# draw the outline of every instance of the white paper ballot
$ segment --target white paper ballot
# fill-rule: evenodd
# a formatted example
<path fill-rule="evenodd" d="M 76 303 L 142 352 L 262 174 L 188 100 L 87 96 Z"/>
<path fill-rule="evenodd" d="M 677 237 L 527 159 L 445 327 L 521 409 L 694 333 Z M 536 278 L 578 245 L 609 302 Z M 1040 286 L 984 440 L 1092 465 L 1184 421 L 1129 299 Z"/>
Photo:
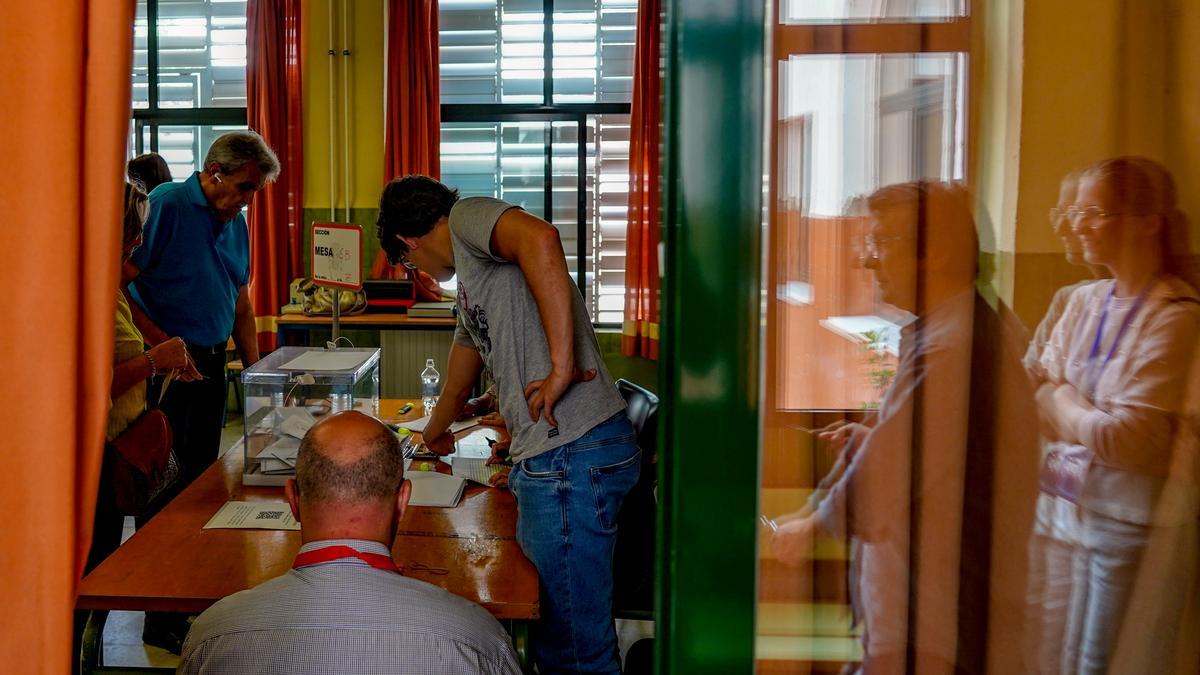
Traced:
<path fill-rule="evenodd" d="M 496 440 L 497 433 L 490 429 L 480 429 L 455 442 L 455 456 L 463 458 L 471 458 L 486 459 L 491 456 L 491 446 L 487 443 L 488 439 Z"/>
<path fill-rule="evenodd" d="M 278 430 L 296 439 L 302 439 L 316 421 L 310 412 L 304 407 L 285 407 L 275 409 L 275 414 L 279 417 Z"/>
<path fill-rule="evenodd" d="M 264 449 L 262 454 L 271 456 L 285 460 L 289 459 L 294 460 L 297 456 L 301 440 L 290 436 L 284 436 L 269 445 Z"/>
<path fill-rule="evenodd" d="M 372 351 L 345 351 L 339 350 L 329 351 L 316 349 L 304 353 L 281 366 L 280 370 L 293 370 L 309 372 L 318 371 L 350 370 L 356 368 L 372 356 Z"/>
<path fill-rule="evenodd" d="M 231 501 L 224 504 L 218 512 L 205 524 L 204 529 L 257 529 L 280 530 L 300 530 L 300 523 L 293 518 L 288 504 L 284 502 L 251 502 Z"/>
<path fill-rule="evenodd" d="M 461 477 L 430 471 L 414 471 L 405 474 L 413 486 L 409 502 L 410 506 L 454 507 L 462 497 L 466 481 Z"/>
<path fill-rule="evenodd" d="M 417 419 L 399 423 L 396 426 L 419 433 L 423 433 L 426 426 L 430 419 L 430 416 L 425 416 Z M 480 417 L 476 416 L 468 419 L 454 422 L 449 427 L 450 433 L 456 433 L 475 426 L 478 426 Z"/>

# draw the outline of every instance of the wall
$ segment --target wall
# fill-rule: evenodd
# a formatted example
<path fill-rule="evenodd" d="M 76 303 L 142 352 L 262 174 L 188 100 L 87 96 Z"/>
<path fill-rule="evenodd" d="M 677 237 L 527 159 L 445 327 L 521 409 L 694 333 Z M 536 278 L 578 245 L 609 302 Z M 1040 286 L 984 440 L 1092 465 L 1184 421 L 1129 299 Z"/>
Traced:
<path fill-rule="evenodd" d="M 980 238 L 986 279 L 994 293 L 1006 299 L 1012 298 L 1012 257 L 1016 202 L 1015 191 L 1018 163 L 1014 161 L 1019 151 L 1021 84 L 1020 51 L 1022 3 L 979 3 L 973 25 L 977 47 L 973 53 L 972 75 L 977 82 L 972 100 L 980 131 L 972 135 L 971 149 L 975 161 L 970 176 L 980 199 L 977 219 L 982 229 Z"/>
<path fill-rule="evenodd" d="M 1055 204 L 1061 176 L 1104 157 L 1137 153 L 1165 162 L 1183 187 L 1197 177 L 1198 142 L 1194 85 L 1200 54 L 1184 37 L 1194 33 L 1200 9 L 1186 0 L 1145 4 L 1130 0 L 1058 0 L 1054 2 L 989 2 L 981 36 L 984 60 L 976 159 L 977 184 L 983 213 L 996 230 L 997 291 L 1030 327 L 1036 324 L 1056 288 L 1083 277 L 1084 270 L 1067 265 L 1048 223 L 1047 210 Z M 1200 200 L 1186 189 L 1180 189 L 1185 212 L 1200 214 Z"/>
<path fill-rule="evenodd" d="M 345 147 L 342 122 L 344 114 L 342 47 L 347 45 L 351 52 L 348 69 L 350 153 L 350 221 L 363 227 L 364 275 L 379 249 L 373 231 L 380 191 L 385 181 L 383 174 L 384 133 L 384 87 L 386 5 L 384 0 L 346 0 L 348 40 L 342 41 L 342 0 L 304 0 L 305 59 L 303 76 L 305 165 L 303 222 L 330 221 L 331 202 L 337 207 L 333 222 L 346 222 Z M 331 107 L 329 87 L 329 9 L 331 2 L 335 8 L 332 26 L 335 38 L 334 101 Z M 334 157 L 330 158 L 330 126 L 335 130 Z M 305 270 L 309 259 L 308 231 L 305 227 Z M 336 180 L 331 201 L 330 176 Z"/>

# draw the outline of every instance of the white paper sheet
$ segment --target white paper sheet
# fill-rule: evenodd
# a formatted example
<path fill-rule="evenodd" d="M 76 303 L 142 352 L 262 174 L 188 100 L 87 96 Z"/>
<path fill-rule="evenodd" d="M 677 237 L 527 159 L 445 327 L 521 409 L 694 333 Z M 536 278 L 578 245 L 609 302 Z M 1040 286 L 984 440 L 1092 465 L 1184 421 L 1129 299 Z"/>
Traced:
<path fill-rule="evenodd" d="M 455 442 L 455 457 L 485 459 L 491 456 L 491 446 L 487 443 L 488 439 L 496 440 L 497 432 L 491 429 L 480 429 Z"/>
<path fill-rule="evenodd" d="M 263 455 L 273 456 L 279 459 L 288 460 L 294 460 L 297 456 L 301 441 L 290 436 L 285 436 L 267 446 L 262 452 Z"/>
<path fill-rule="evenodd" d="M 305 407 L 285 407 L 275 409 L 275 414 L 279 416 L 280 421 L 277 427 L 279 431 L 300 441 L 317 421 Z"/>
<path fill-rule="evenodd" d="M 358 367 L 373 354 L 369 351 L 347 351 L 339 350 L 329 351 L 317 349 L 305 352 L 279 367 L 282 370 L 293 370 L 309 372 L 318 371 L 351 370 Z"/>
<path fill-rule="evenodd" d="M 419 433 L 423 433 L 426 426 L 430 419 L 430 416 L 425 416 L 417 419 L 398 423 L 396 426 Z M 476 416 L 468 419 L 454 422 L 451 424 L 449 429 L 451 433 L 456 433 L 473 427 L 478 426 L 480 417 Z"/>
<path fill-rule="evenodd" d="M 288 504 L 284 502 L 251 502 L 231 501 L 224 504 L 218 511 L 205 525 L 203 529 L 256 529 L 279 530 L 300 530 L 300 523 L 293 518 Z"/>

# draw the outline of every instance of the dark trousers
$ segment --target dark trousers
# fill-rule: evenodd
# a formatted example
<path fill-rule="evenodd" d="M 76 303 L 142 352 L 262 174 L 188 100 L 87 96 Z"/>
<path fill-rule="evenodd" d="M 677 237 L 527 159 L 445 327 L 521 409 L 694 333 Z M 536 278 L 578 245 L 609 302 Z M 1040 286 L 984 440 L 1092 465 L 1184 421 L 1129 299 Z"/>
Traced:
<path fill-rule="evenodd" d="M 84 571 L 85 575 L 89 573 L 120 546 L 125 517 L 117 510 L 116 499 L 106 461 L 102 468 L 94 516 L 92 541 Z M 78 672 L 79 660 L 82 645 L 81 640 L 89 612 L 77 609 L 74 614 L 72 661 L 72 672 Z M 107 614 L 106 610 L 98 613 L 101 636 Z M 107 446 L 103 449 L 106 454 L 114 450 Z"/>
<path fill-rule="evenodd" d="M 159 407 L 167 416 L 173 432 L 173 448 L 180 465 L 180 476 L 173 486 L 155 499 L 146 512 L 135 519 L 136 528 L 140 528 L 211 465 L 218 458 L 226 393 L 224 343 L 218 348 L 197 347 L 188 342 L 188 350 L 204 379 L 193 382 L 171 381 L 160 405 L 159 397 L 164 380 L 163 376 L 152 378 L 147 393 L 148 407 Z"/>
<path fill-rule="evenodd" d="M 181 470 L 179 479 L 168 494 L 160 495 L 147 513 L 135 520 L 139 528 L 213 464 L 219 455 L 223 417 L 226 403 L 226 387 L 225 374 L 226 360 L 225 343 L 211 346 L 201 346 L 188 343 L 188 350 L 203 378 L 194 382 L 171 381 L 159 406 L 168 417 L 173 431 L 173 445 Z M 160 612 L 146 612 L 146 625 L 169 630 L 182 634 L 187 632 L 186 615 Z M 161 376 L 153 379 L 148 392 L 148 401 L 151 407 L 155 406 L 164 380 Z"/>
<path fill-rule="evenodd" d="M 181 466 L 181 476 L 176 488 L 176 494 L 187 486 L 215 461 L 218 457 L 226 398 L 225 368 L 226 356 L 224 343 L 206 348 L 188 343 L 188 350 L 204 379 L 193 382 L 171 381 L 160 406 L 170 421 L 174 437 L 174 449 Z M 155 406 L 163 377 L 154 378 L 151 388 L 151 406 Z"/>

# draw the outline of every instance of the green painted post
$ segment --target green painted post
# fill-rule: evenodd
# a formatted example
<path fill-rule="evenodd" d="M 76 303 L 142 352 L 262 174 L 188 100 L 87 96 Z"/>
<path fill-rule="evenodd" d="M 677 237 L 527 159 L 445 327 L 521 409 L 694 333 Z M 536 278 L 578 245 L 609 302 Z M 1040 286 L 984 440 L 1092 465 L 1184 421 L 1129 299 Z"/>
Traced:
<path fill-rule="evenodd" d="M 758 491 L 762 227 L 765 6 L 763 0 L 669 0 L 667 12 L 664 136 L 664 235 L 666 251 L 660 384 L 664 401 L 660 421 L 660 494 L 657 670 L 661 673 L 753 673 L 757 557 L 756 522 Z"/>

